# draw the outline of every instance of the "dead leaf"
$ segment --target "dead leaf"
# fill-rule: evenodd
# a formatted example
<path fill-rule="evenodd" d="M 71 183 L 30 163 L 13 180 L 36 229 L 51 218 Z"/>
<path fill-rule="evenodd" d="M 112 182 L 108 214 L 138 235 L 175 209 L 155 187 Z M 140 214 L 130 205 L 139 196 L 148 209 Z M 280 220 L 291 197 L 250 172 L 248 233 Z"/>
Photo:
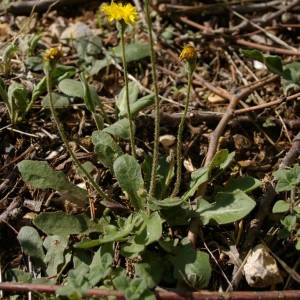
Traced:
<path fill-rule="evenodd" d="M 226 99 L 225 99 L 220 96 L 213 93 L 211 93 L 208 97 L 208 101 L 212 103 L 222 103 L 226 101 Z"/>

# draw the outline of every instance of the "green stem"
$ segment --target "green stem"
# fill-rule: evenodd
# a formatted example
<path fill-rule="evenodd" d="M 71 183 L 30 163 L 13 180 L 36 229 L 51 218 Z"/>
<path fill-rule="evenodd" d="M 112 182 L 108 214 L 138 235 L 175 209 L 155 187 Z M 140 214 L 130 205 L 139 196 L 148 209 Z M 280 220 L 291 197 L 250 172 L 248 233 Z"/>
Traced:
<path fill-rule="evenodd" d="M 126 102 L 127 112 L 129 123 L 130 134 L 131 152 L 133 157 L 135 158 L 135 146 L 133 129 L 131 112 L 130 109 L 129 94 L 128 79 L 128 75 L 126 59 L 125 52 L 125 42 L 124 38 L 125 28 L 126 26 L 122 21 L 120 22 L 121 26 L 121 40 L 122 54 L 122 58 L 124 74 L 124 79 L 126 95 Z"/>
<path fill-rule="evenodd" d="M 188 83 L 186 101 L 184 112 L 179 125 L 177 139 L 177 145 L 176 158 L 177 162 L 176 179 L 175 185 L 172 194 L 173 197 L 177 196 L 178 193 L 180 188 L 182 172 L 181 152 L 182 144 L 182 135 L 189 104 L 190 97 L 190 93 L 192 77 L 192 73 L 193 73 L 192 69 L 189 65 L 188 68 Z"/>
<path fill-rule="evenodd" d="M 47 89 L 49 100 L 50 108 L 52 115 L 57 127 L 64 144 L 67 150 L 73 161 L 82 172 L 83 172 L 90 183 L 100 195 L 104 200 L 111 201 L 108 197 L 104 192 L 94 180 L 92 177 L 81 164 L 80 162 L 75 155 L 69 145 L 67 139 L 65 135 L 62 127 L 55 110 L 52 97 L 52 89 L 51 74 L 51 70 L 48 69 L 52 66 L 48 66 L 46 72 Z"/>
<path fill-rule="evenodd" d="M 158 163 L 159 145 L 159 136 L 160 114 L 160 106 L 158 86 L 157 78 L 156 63 L 156 58 L 154 50 L 154 45 L 152 31 L 152 24 L 149 7 L 149 0 L 145 0 L 146 18 L 148 29 L 149 40 L 150 46 L 150 54 L 152 70 L 152 75 L 154 87 L 155 97 L 155 120 L 154 139 L 153 158 L 151 176 L 149 192 L 150 195 L 153 196 L 155 192 L 156 182 L 156 176 Z"/>

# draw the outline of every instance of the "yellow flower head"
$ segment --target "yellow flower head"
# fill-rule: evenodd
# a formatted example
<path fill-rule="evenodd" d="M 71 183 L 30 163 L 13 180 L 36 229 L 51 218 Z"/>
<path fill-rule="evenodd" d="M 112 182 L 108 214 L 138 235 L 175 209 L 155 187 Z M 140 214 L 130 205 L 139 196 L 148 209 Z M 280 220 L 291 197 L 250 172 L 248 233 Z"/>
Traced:
<path fill-rule="evenodd" d="M 116 3 L 112 0 L 111 4 L 110 5 L 106 4 L 103 5 L 101 9 L 103 13 L 107 15 L 108 17 L 109 22 L 111 22 L 114 20 L 121 21 L 121 20 L 128 24 L 134 25 L 138 18 L 138 14 L 137 13 L 136 8 L 129 3 L 124 5 L 121 3 Z"/>
<path fill-rule="evenodd" d="M 183 49 L 179 57 L 180 62 L 181 61 L 185 59 L 189 62 L 195 62 L 197 56 L 195 48 L 191 45 L 190 44 L 186 44 Z"/>
<path fill-rule="evenodd" d="M 63 55 L 61 50 L 57 47 L 53 47 L 55 48 L 50 48 L 46 50 L 43 56 L 44 61 L 47 62 L 55 62 L 59 60 Z"/>

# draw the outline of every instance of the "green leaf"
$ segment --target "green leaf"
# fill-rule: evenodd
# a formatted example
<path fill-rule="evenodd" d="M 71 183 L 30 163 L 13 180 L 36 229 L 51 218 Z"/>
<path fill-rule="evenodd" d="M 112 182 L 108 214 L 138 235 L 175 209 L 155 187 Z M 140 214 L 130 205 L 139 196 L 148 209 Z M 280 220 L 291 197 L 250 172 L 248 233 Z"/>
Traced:
<path fill-rule="evenodd" d="M 71 103 L 71 99 L 63 95 L 53 92 L 52 95 L 52 100 L 54 107 L 68 107 Z M 44 107 L 50 107 L 49 96 L 50 95 L 46 95 L 42 100 L 42 102 L 41 102 Z"/>
<path fill-rule="evenodd" d="M 53 85 L 57 83 L 57 82 L 66 78 L 73 77 L 76 72 L 76 68 L 70 66 L 66 66 L 58 64 L 57 63 L 56 67 L 52 73 L 52 83 Z M 37 100 L 40 95 L 47 91 L 46 82 L 46 77 L 43 77 L 41 81 L 37 84 L 32 93 L 32 101 L 33 101 Z"/>
<path fill-rule="evenodd" d="M 267 118 L 265 122 L 264 121 L 263 126 L 264 128 L 275 127 L 276 125 L 276 124 L 273 120 L 272 118 Z"/>
<path fill-rule="evenodd" d="M 142 215 L 143 219 L 143 224 L 139 231 L 137 233 L 135 238 L 135 242 L 139 244 L 148 245 L 154 242 L 159 240 L 162 234 L 162 221 L 158 213 L 159 212 L 154 212 L 149 215 L 143 213 Z"/>
<path fill-rule="evenodd" d="M 126 62 L 128 63 L 133 61 L 137 61 L 146 57 L 150 56 L 149 45 L 149 44 L 142 43 L 138 42 L 135 42 L 125 45 L 125 50 Z M 117 57 L 122 58 L 122 50 L 121 45 L 118 45 L 118 46 L 114 48 L 115 54 Z"/>
<path fill-rule="evenodd" d="M 50 235 L 68 236 L 71 234 L 77 234 L 85 232 L 88 228 L 88 218 L 84 215 L 68 215 L 63 212 L 43 212 L 36 217 L 33 222 L 35 226 L 47 234 Z"/>
<path fill-rule="evenodd" d="M 78 30 L 78 25 L 76 30 L 79 34 L 79 36 L 77 33 L 77 38 L 74 45 L 78 54 L 79 58 L 87 63 L 88 63 L 92 60 L 94 56 L 99 54 L 101 53 L 102 41 L 100 37 L 99 36 L 88 33 L 86 33 L 86 29 L 83 28 Z"/>
<path fill-rule="evenodd" d="M 107 277 L 111 271 L 114 258 L 113 255 L 114 254 L 113 249 L 113 243 L 109 244 L 108 244 L 101 246 L 95 254 L 91 263 L 89 272 L 87 275 L 87 277 L 91 286 L 94 286 Z"/>
<path fill-rule="evenodd" d="M 29 101 L 27 97 L 27 93 L 25 88 L 22 84 L 14 82 L 12 82 L 9 86 L 7 94 L 8 97 L 9 111 L 12 122 L 15 123 L 19 121 L 19 116 L 22 116 L 26 111 Z"/>
<path fill-rule="evenodd" d="M 167 193 L 170 184 L 174 175 L 174 160 L 170 161 L 167 155 L 161 155 L 163 156 L 159 157 L 156 178 L 156 183 L 155 194 L 154 196 L 158 199 L 164 198 Z M 152 161 L 152 157 L 148 154 L 141 165 L 144 176 L 144 180 L 147 185 L 147 188 L 149 188 L 149 184 L 151 179 Z"/>
<path fill-rule="evenodd" d="M 64 174 L 59 171 L 55 171 L 49 166 L 47 162 L 43 161 L 39 161 L 23 160 L 18 165 L 19 170 L 21 173 L 24 180 L 32 185 L 36 188 L 46 189 L 47 188 L 53 188 L 57 190 L 64 190 L 68 183 Z"/>
<path fill-rule="evenodd" d="M 126 116 L 127 114 L 126 94 L 126 87 L 123 87 L 119 94 L 117 99 L 116 102 L 117 107 L 119 111 L 119 116 Z M 129 82 L 128 86 L 129 98 L 130 107 L 137 101 L 139 92 L 138 84 L 134 81 L 130 82 Z M 131 107 L 130 110 L 132 109 Z"/>
<path fill-rule="evenodd" d="M 284 219 L 280 221 L 284 228 L 289 232 L 291 232 L 295 224 L 296 224 L 297 218 L 295 215 L 289 215 L 284 218 Z"/>
<path fill-rule="evenodd" d="M 164 262 L 163 257 L 159 254 L 155 252 L 153 252 L 147 251 L 142 257 L 142 262 L 135 265 L 135 276 L 141 278 L 143 278 L 146 282 L 148 288 L 151 289 L 155 288 L 160 282 L 162 278 L 164 270 Z"/>
<path fill-rule="evenodd" d="M 95 106 L 94 102 L 92 98 L 91 91 L 88 84 L 86 79 L 83 73 L 81 73 L 80 76 L 81 83 L 82 85 L 83 93 L 83 97 L 85 104 L 87 108 L 90 112 L 95 113 Z"/>
<path fill-rule="evenodd" d="M 113 283 L 116 289 L 125 293 L 125 298 L 128 300 L 135 300 L 146 299 L 148 298 L 144 297 L 144 293 L 148 291 L 146 282 L 144 279 L 138 278 L 131 279 L 131 280 L 127 278 L 123 275 L 120 275 L 113 280 Z"/>
<path fill-rule="evenodd" d="M 60 81 L 58 86 L 61 92 L 69 96 L 74 97 L 84 98 L 84 90 L 82 85 L 81 82 L 78 81 L 73 79 L 65 79 L 61 81 Z"/>
<path fill-rule="evenodd" d="M 74 243 L 74 248 L 81 249 L 89 249 L 100 245 L 99 239 L 93 240 L 83 238 L 81 241 L 75 244 Z"/>
<path fill-rule="evenodd" d="M 65 261 L 64 252 L 67 247 L 68 243 L 68 238 L 56 235 L 51 235 L 53 236 L 47 236 L 43 244 L 46 250 L 47 248 L 47 253 L 44 259 L 44 261 L 47 265 L 47 269 L 46 271 L 48 276 L 54 276 L 58 273 L 59 269 L 60 266 L 64 264 Z"/>
<path fill-rule="evenodd" d="M 249 176 L 245 176 L 247 177 L 230 178 L 223 189 L 224 192 L 232 192 L 237 189 L 239 189 L 245 192 L 246 193 L 248 193 L 261 186 L 261 181 L 259 181 L 259 180 Z"/>
<path fill-rule="evenodd" d="M 211 171 L 212 170 L 217 168 L 224 169 L 228 166 L 232 159 L 229 155 L 229 153 L 227 149 L 223 149 L 219 151 L 218 151 L 214 156 L 212 160 L 209 165 Z M 232 152 L 231 154 L 233 154 Z"/>
<path fill-rule="evenodd" d="M 43 247 L 43 242 L 39 235 L 38 231 L 34 228 L 30 226 L 23 226 L 20 230 L 17 237 L 22 248 L 24 253 L 30 257 L 38 259 L 40 262 L 43 261 L 45 255 L 44 254 Z"/>
<path fill-rule="evenodd" d="M 77 300 L 82 299 L 84 294 L 87 292 L 90 287 L 90 285 L 86 276 L 89 270 L 89 267 L 84 265 L 80 265 L 80 267 L 79 267 L 74 270 L 70 270 L 68 274 L 67 280 L 67 284 L 57 289 L 56 292 L 57 295 L 64 296 L 68 297 L 68 299 Z"/>
<path fill-rule="evenodd" d="M 295 247 L 297 250 L 300 250 L 300 237 L 298 237 L 297 240 Z"/>
<path fill-rule="evenodd" d="M 0 77 L 0 93 L 1 101 L 2 101 L 7 104 L 8 102 L 8 96 L 7 94 L 4 80 Z"/>
<path fill-rule="evenodd" d="M 12 268 L 7 270 L 4 275 L 4 281 L 10 282 L 27 283 L 31 283 L 32 281 L 32 274 L 28 273 L 16 268 Z"/>
<path fill-rule="evenodd" d="M 90 174 L 94 171 L 97 171 L 97 169 L 95 165 L 91 162 L 89 161 L 87 161 L 83 163 L 82 166 L 86 171 L 87 172 Z M 84 172 L 79 168 L 77 168 L 77 170 L 78 174 L 82 177 L 86 176 Z"/>
<path fill-rule="evenodd" d="M 172 263 L 174 267 L 174 277 L 178 279 L 181 283 L 182 282 L 188 283 L 189 286 L 195 289 L 205 288 L 209 283 L 211 275 L 211 267 L 209 262 L 209 258 L 208 254 L 200 251 L 197 251 L 192 247 L 187 237 L 181 241 L 181 244 L 174 249 L 174 255 L 169 255 L 168 258 Z"/>
<path fill-rule="evenodd" d="M 144 182 L 142 177 L 141 168 L 135 158 L 127 154 L 121 156 L 116 159 L 113 165 L 114 172 L 117 179 L 121 187 L 128 195 L 132 205 L 137 210 L 144 208 L 145 198 Z"/>
<path fill-rule="evenodd" d="M 129 140 L 128 139 L 130 138 L 130 133 L 129 120 L 126 118 L 124 118 L 117 121 L 111 125 L 105 128 L 103 131 L 108 133 L 116 137 L 118 137 Z M 133 134 L 135 131 L 135 125 L 132 121 L 133 130 Z"/>
<path fill-rule="evenodd" d="M 162 208 L 166 208 L 178 206 L 182 204 L 185 200 L 183 198 L 175 197 L 170 197 L 159 201 L 153 198 L 148 201 L 156 205 L 157 207 Z"/>
<path fill-rule="evenodd" d="M 65 175 L 60 171 L 55 171 L 49 166 L 47 162 L 43 161 L 38 161 L 24 160 L 17 164 L 20 171 L 25 182 L 30 183 L 33 187 L 42 189 L 51 188 L 60 192 L 68 195 L 68 199 L 73 202 L 80 206 L 85 206 L 87 203 L 87 191 L 84 190 L 67 181 Z"/>
<path fill-rule="evenodd" d="M 276 185 L 275 190 L 277 192 L 289 191 L 297 186 L 300 182 L 300 167 L 297 163 L 291 169 L 287 169 L 279 170 L 273 173 L 274 176 L 278 177 L 278 181 Z"/>
<path fill-rule="evenodd" d="M 88 74 L 92 76 L 97 74 L 103 69 L 109 65 L 109 60 L 106 58 L 99 60 L 94 60 L 92 64 L 88 67 Z"/>
<path fill-rule="evenodd" d="M 109 134 L 102 131 L 94 131 L 92 135 L 92 141 L 95 146 L 94 150 L 95 150 L 96 153 L 98 158 L 104 166 L 108 168 L 112 171 L 113 171 L 113 164 L 116 159 L 123 154 L 123 152 L 119 145 L 117 144 Z"/>
<path fill-rule="evenodd" d="M 240 220 L 252 211 L 256 204 L 256 202 L 249 197 L 246 193 L 238 189 L 231 192 L 221 192 L 217 193 L 216 198 L 216 203 L 211 204 L 202 198 L 199 202 L 197 212 L 199 215 L 203 224 L 206 225 L 212 219 L 219 224 L 225 224 L 234 222 Z"/>
<path fill-rule="evenodd" d="M 289 211 L 290 206 L 287 202 L 283 200 L 280 200 L 276 202 L 273 207 L 272 212 L 275 213 L 283 213 Z"/>
<path fill-rule="evenodd" d="M 137 243 L 133 240 L 125 242 L 121 249 L 121 252 L 120 252 L 122 255 L 132 259 L 136 258 L 145 250 L 145 246 L 146 245 Z"/>
<path fill-rule="evenodd" d="M 200 186 L 209 180 L 209 173 L 210 169 L 209 166 L 208 166 L 201 168 L 191 173 L 191 180 L 192 178 L 189 188 L 182 198 L 186 201 L 187 200 L 194 195 Z"/>
<path fill-rule="evenodd" d="M 32 56 L 31 57 L 27 57 L 25 60 L 25 64 L 28 69 L 35 72 L 39 72 L 43 70 L 43 61 L 42 57 Z"/>
<path fill-rule="evenodd" d="M 196 170 L 191 174 L 191 181 L 189 189 L 183 196 L 183 200 L 187 200 L 194 195 L 200 186 L 209 180 L 211 176 L 211 172 L 216 169 L 220 170 L 218 171 L 215 177 L 219 176 L 229 165 L 231 162 L 235 154 L 234 152 L 230 153 L 229 154 L 227 148 L 216 153 L 213 158 L 209 165 Z"/>
<path fill-rule="evenodd" d="M 128 239 L 129 237 L 133 232 L 134 227 L 142 221 L 139 216 L 130 215 L 125 221 L 125 222 L 123 226 L 119 228 L 115 226 L 111 225 L 105 227 L 106 231 L 104 233 L 103 237 L 100 238 L 96 240 L 84 240 L 74 245 L 75 248 L 87 249 L 90 248 L 103 244 L 108 243 L 119 241 L 124 241 Z"/>
<path fill-rule="evenodd" d="M 284 65 L 283 78 L 282 82 L 284 87 L 284 94 L 286 95 L 289 90 L 292 89 L 295 91 L 299 91 L 300 89 L 300 74 L 299 70 L 300 66 L 300 62 L 296 61 L 289 64 Z"/>
<path fill-rule="evenodd" d="M 185 267 L 185 277 L 184 282 L 188 281 L 189 285 L 193 288 L 197 290 L 202 289 L 208 286 L 211 276 L 211 268 L 209 260 L 209 255 L 206 253 L 201 251 L 197 251 L 196 253 L 196 257 L 194 262 L 186 264 Z"/>
<path fill-rule="evenodd" d="M 130 110 L 132 118 L 133 117 L 135 116 L 141 111 L 145 108 L 153 104 L 155 96 L 153 93 L 152 94 L 145 96 L 139 99 L 131 105 Z M 121 118 L 127 116 L 127 109 L 121 114 L 120 112 L 119 115 Z"/>
<path fill-rule="evenodd" d="M 194 213 L 190 205 L 187 201 L 184 201 L 180 206 L 168 207 L 161 207 L 161 211 L 160 212 L 162 216 L 167 222 L 170 225 L 188 225 Z"/>
<path fill-rule="evenodd" d="M 263 54 L 263 53 L 259 51 L 254 49 L 255 50 L 241 50 L 242 53 L 246 56 L 259 61 L 265 64 L 269 71 L 275 74 L 282 75 L 283 71 L 283 68 L 282 61 L 281 57 L 277 56 Z"/>

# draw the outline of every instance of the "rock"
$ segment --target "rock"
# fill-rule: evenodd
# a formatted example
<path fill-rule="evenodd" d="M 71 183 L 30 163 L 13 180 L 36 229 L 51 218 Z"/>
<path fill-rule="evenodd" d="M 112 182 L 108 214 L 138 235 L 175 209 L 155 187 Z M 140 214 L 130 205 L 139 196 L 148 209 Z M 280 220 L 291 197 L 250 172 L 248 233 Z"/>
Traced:
<path fill-rule="evenodd" d="M 163 149 L 167 149 L 169 148 L 175 143 L 176 137 L 172 135 L 166 134 L 167 135 L 163 135 L 159 137 L 159 141 L 162 145 L 165 148 Z"/>
<path fill-rule="evenodd" d="M 85 24 L 81 22 L 79 22 L 71 25 L 63 31 L 60 38 L 63 39 L 77 39 L 75 40 L 85 37 L 92 36 L 93 34 L 92 30 Z"/>
<path fill-rule="evenodd" d="M 275 260 L 269 253 L 267 249 L 261 244 L 258 244 L 252 251 L 252 252 L 247 259 L 246 263 L 244 266 L 244 274 L 247 282 L 251 287 L 258 288 L 263 288 L 271 286 L 282 282 L 282 278 L 279 271 L 277 264 Z"/>

